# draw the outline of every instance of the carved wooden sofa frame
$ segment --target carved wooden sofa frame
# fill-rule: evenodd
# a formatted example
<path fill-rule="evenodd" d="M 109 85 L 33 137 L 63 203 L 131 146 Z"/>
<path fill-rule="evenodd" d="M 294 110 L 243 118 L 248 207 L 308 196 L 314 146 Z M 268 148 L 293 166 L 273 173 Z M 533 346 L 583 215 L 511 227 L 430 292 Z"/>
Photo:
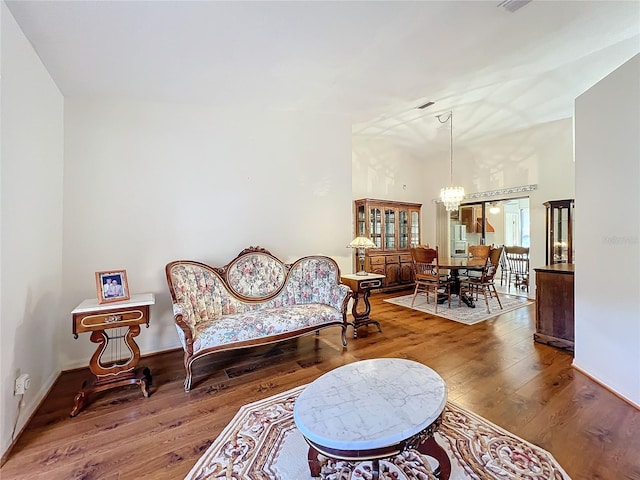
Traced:
<path fill-rule="evenodd" d="M 167 263 L 165 270 L 173 305 L 174 320 L 184 351 L 185 391 L 190 391 L 192 382 L 192 365 L 198 359 L 210 354 L 229 350 L 262 345 L 282 341 L 333 326 L 341 326 L 343 348 L 346 347 L 347 305 L 351 295 L 349 287 L 340 283 L 340 271 L 336 262 L 327 256 L 307 256 L 287 265 L 262 247 L 248 247 L 224 267 L 218 268 L 194 261 L 182 260 Z"/>

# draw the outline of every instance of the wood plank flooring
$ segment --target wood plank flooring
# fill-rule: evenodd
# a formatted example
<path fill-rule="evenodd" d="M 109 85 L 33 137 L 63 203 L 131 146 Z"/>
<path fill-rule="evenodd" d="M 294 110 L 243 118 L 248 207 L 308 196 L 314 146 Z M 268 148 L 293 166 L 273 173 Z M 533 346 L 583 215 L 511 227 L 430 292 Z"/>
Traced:
<path fill-rule="evenodd" d="M 385 298 L 403 293 L 371 295 L 372 316 L 382 323 L 382 334 L 372 326 L 360 330 L 358 339 L 349 338 L 348 348 L 342 350 L 338 328 L 271 346 L 225 353 L 196 362 L 193 390 L 186 394 L 183 389 L 182 351 L 173 351 L 142 358 L 140 365 L 150 367 L 153 376 L 152 395 L 145 399 L 136 385 L 92 395 L 86 407 L 74 418 L 69 417 L 74 398 L 89 370 L 63 373 L 17 442 L 0 471 L 0 479 L 72 479 L 95 480 L 182 479 L 206 449 L 242 405 L 309 382 L 329 370 L 354 361 L 378 357 L 399 357 L 419 361 L 438 371 L 448 384 L 449 399 L 552 453 L 573 480 L 640 480 L 640 412 L 571 367 L 572 354 L 533 342 L 535 308 L 534 304 L 472 326 L 468 326 L 384 302 Z"/>

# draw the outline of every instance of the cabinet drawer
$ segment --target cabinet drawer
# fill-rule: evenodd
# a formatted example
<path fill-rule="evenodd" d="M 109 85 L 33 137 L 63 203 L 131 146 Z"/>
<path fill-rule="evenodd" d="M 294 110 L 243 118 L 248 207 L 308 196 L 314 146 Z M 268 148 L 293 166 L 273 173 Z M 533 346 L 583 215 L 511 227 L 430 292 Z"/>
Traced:
<path fill-rule="evenodd" d="M 388 255 L 390 256 L 386 256 L 385 259 L 387 264 L 392 263 L 399 263 L 399 256 L 397 255 Z"/>
<path fill-rule="evenodd" d="M 382 266 L 379 265 L 373 265 L 371 269 L 371 273 L 373 273 L 381 275 L 386 275 L 386 272 L 383 264 Z"/>
<path fill-rule="evenodd" d="M 373 265 L 383 265 L 385 262 L 385 257 L 383 256 L 374 256 L 370 257 L 370 264 Z"/>
<path fill-rule="evenodd" d="M 149 315 L 148 306 L 142 306 L 138 308 L 131 308 L 120 310 L 111 310 L 107 312 L 95 313 L 83 313 L 74 315 L 74 334 L 79 333 L 93 331 L 100 331 L 106 328 L 112 328 L 139 325 L 148 322 Z"/>
<path fill-rule="evenodd" d="M 400 257 L 400 261 L 403 263 L 408 262 L 412 262 L 412 258 L 411 255 L 401 255 Z"/>

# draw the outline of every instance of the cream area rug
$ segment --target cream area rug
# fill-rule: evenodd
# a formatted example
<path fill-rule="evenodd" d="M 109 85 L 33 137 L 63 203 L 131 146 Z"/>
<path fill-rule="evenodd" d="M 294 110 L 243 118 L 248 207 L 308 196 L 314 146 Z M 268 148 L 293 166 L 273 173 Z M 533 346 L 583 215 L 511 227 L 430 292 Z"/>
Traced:
<path fill-rule="evenodd" d="M 307 460 L 308 446 L 293 421 L 293 409 L 297 396 L 305 389 L 304 385 L 277 395 L 243 406 L 186 476 L 185 480 L 226 479 L 243 480 L 311 480 Z M 444 419 L 436 435 L 436 441 L 445 449 L 451 461 L 451 480 L 570 480 L 570 478 L 547 451 L 527 442 L 451 402 L 446 403 Z M 412 449 L 400 455 L 380 461 L 380 480 L 437 480 L 434 472 L 437 462 Z M 334 461 L 321 457 L 322 469 L 321 480 L 368 480 L 372 478 L 370 462 L 351 463 Z"/>
<path fill-rule="evenodd" d="M 438 305 L 438 311 L 436 314 L 434 307 L 433 296 L 430 296 L 429 303 L 426 302 L 426 298 L 424 294 L 418 294 L 413 307 L 411 305 L 413 294 L 387 299 L 383 301 L 434 315 L 468 325 L 472 325 L 486 320 L 493 317 L 519 308 L 534 302 L 525 297 L 506 295 L 500 295 L 500 299 L 502 303 L 503 309 L 501 309 L 496 299 L 492 297 L 489 300 L 490 313 L 487 313 L 486 305 L 482 294 L 475 302 L 475 308 L 470 308 L 464 302 L 458 307 L 458 297 L 454 295 L 451 298 L 451 308 L 449 309 L 447 302 Z"/>

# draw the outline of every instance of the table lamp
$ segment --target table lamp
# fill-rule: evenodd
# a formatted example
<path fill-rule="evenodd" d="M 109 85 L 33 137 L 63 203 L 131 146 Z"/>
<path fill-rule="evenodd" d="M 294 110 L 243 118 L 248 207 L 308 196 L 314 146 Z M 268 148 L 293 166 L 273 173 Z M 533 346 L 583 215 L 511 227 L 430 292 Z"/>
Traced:
<path fill-rule="evenodd" d="M 358 255 L 360 266 L 360 270 L 355 275 L 365 276 L 369 274 L 364 270 L 365 253 L 365 249 L 370 248 L 376 248 L 376 244 L 370 239 L 366 237 L 358 236 L 347 247 L 358 249 Z"/>

